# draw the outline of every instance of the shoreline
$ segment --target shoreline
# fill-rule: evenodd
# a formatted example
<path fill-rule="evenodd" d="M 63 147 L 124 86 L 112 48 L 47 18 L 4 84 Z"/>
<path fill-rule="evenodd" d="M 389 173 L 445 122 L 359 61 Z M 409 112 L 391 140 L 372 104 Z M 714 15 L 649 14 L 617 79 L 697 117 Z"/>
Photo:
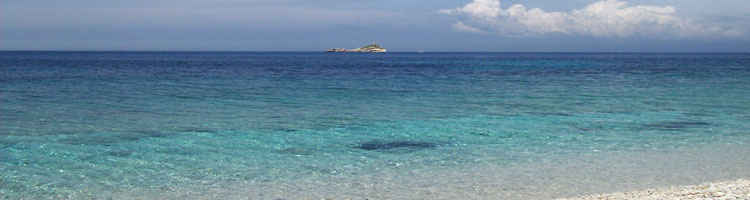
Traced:
<path fill-rule="evenodd" d="M 410 170 L 406 173 L 393 173 L 385 172 L 357 178 L 342 176 L 315 180 L 310 179 L 294 182 L 261 184 L 258 190 L 246 190 L 238 193 L 243 194 L 260 194 L 265 197 L 297 199 L 303 198 L 364 199 L 549 199 L 570 198 L 574 199 L 594 194 L 613 194 L 625 191 L 639 191 L 650 188 L 688 187 L 694 185 L 740 179 L 747 180 L 750 174 L 746 169 L 750 149 L 719 145 L 701 148 L 663 151 L 613 152 L 584 156 L 571 159 L 567 158 L 506 165 L 484 165 L 460 168 L 453 167 Z M 242 196 L 236 194 L 228 196 Z"/>
<path fill-rule="evenodd" d="M 624 191 L 655 191 L 647 188 L 683 188 L 677 185 L 696 185 L 706 183 L 750 178 L 750 172 L 746 169 L 750 161 L 750 148 L 740 141 L 734 144 L 716 144 L 700 147 L 604 152 L 600 151 L 576 154 L 536 155 L 540 152 L 518 152 L 502 156 L 503 151 L 490 146 L 477 151 L 503 157 L 532 158 L 536 159 L 504 163 L 475 161 L 471 164 L 426 165 L 415 167 L 394 166 L 389 168 L 381 168 L 377 171 L 350 173 L 332 173 L 323 171 L 282 179 L 223 181 L 168 183 L 157 185 L 123 185 L 119 187 L 88 187 L 57 190 L 57 194 L 42 193 L 20 196 L 0 191 L 0 199 L 18 199 L 66 197 L 74 199 L 245 199 L 249 197 L 253 199 L 510 199 L 598 199 L 603 194 L 612 194 L 610 199 L 632 199 L 637 197 L 614 198 Z M 644 196 L 640 199 L 670 199 L 664 198 Z M 686 199 L 701 199 L 695 195 Z"/>
<path fill-rule="evenodd" d="M 91 198 L 140 199 L 245 199 L 249 197 L 256 199 L 510 199 L 570 200 L 578 199 L 750 199 L 750 173 L 746 169 L 749 152 L 747 148 L 733 150 L 708 148 L 709 151 L 691 150 L 684 152 L 631 152 L 609 153 L 571 160 L 565 159 L 506 165 L 488 165 L 456 168 L 447 165 L 437 169 L 419 168 L 408 170 L 385 170 L 374 174 L 342 175 L 311 174 L 307 177 L 291 180 L 249 181 L 243 182 L 207 182 L 200 185 L 168 185 L 148 187 L 128 185 L 108 191 L 84 190 L 63 195 L 75 199 Z M 4 196 L 12 200 L 12 194 L 0 192 L 0 199 Z M 36 194 L 40 198 L 51 198 L 43 194 Z"/>
<path fill-rule="evenodd" d="M 711 196 L 714 188 L 725 194 L 718 199 L 726 199 L 729 195 L 750 193 L 726 192 L 725 185 L 737 185 L 732 180 L 741 180 L 746 185 L 742 191 L 750 191 L 750 173 L 746 169 L 750 148 L 721 148 L 713 147 L 675 151 L 615 152 L 569 159 L 564 158 L 540 162 L 522 163 L 506 165 L 487 165 L 456 168 L 448 166 L 433 168 L 417 168 L 405 171 L 400 170 L 394 171 L 387 170 L 377 173 L 357 176 L 316 174 L 309 177 L 294 180 L 261 182 L 251 182 L 243 184 L 217 183 L 212 187 L 182 188 L 171 188 L 170 190 L 132 191 L 127 190 L 115 195 L 123 199 L 176 198 L 201 199 L 214 199 L 218 198 L 239 199 L 250 197 L 261 199 L 524 199 L 552 199 L 561 200 L 584 199 L 717 199 Z M 679 193 L 683 191 L 700 191 L 695 189 L 705 189 L 709 192 Z M 748 199 L 750 196 L 746 195 L 737 199 Z M 644 195 L 652 193 L 659 194 L 655 196 Z M 700 194 L 709 195 L 704 198 Z"/>
<path fill-rule="evenodd" d="M 750 179 L 745 178 L 732 181 L 726 181 L 706 183 L 695 185 L 677 186 L 653 188 L 642 190 L 625 192 L 607 193 L 588 195 L 571 198 L 561 198 L 556 200 L 573 200 L 604 199 L 618 200 L 633 199 L 687 199 L 750 199 Z"/>

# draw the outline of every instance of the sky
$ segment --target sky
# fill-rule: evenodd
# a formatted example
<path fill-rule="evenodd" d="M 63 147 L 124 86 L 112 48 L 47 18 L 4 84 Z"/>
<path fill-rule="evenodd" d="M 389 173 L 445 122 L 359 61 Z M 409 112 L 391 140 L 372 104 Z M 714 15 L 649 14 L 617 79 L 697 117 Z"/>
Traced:
<path fill-rule="evenodd" d="M 90 0 L 1 0 L 0 5 L 0 50 L 185 51 L 321 51 L 332 48 L 354 48 L 376 42 L 390 51 L 497 52 L 750 52 L 750 1 L 746 0 L 467 0 L 385 0 L 373 1 L 351 0 Z"/>

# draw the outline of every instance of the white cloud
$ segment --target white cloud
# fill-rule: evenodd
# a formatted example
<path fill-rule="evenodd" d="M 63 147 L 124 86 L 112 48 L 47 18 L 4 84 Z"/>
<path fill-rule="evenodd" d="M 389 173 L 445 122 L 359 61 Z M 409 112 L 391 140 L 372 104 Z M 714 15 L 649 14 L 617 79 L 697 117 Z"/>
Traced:
<path fill-rule="evenodd" d="M 487 32 L 470 26 L 464 24 L 463 22 L 459 21 L 452 25 L 452 28 L 457 31 L 463 32 L 476 33 L 483 34 L 487 34 Z"/>
<path fill-rule="evenodd" d="M 590 4 L 581 9 L 576 9 L 569 12 L 547 12 L 538 8 L 529 9 L 519 3 L 502 10 L 500 0 L 475 0 L 462 7 L 453 9 L 439 10 L 438 13 L 461 16 L 467 24 L 461 21 L 452 25 L 454 29 L 466 32 L 481 33 L 492 32 L 509 36 L 519 36 L 540 35 L 552 33 L 567 34 L 575 34 L 614 37 L 627 37 L 633 35 L 641 35 L 661 37 L 670 36 L 676 36 L 685 37 L 719 35 L 726 36 L 740 36 L 745 33 L 737 29 L 725 30 L 718 27 L 696 23 L 688 19 L 677 16 L 675 7 L 669 6 L 629 6 L 627 2 L 615 0 L 604 0 Z"/>

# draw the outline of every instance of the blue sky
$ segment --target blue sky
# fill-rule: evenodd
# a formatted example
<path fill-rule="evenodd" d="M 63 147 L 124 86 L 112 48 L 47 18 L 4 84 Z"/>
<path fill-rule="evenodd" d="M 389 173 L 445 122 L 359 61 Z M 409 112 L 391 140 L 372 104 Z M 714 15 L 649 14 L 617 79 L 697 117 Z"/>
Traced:
<path fill-rule="evenodd" d="M 0 50 L 167 50 L 190 51 L 319 51 L 331 48 L 354 48 L 375 41 L 392 51 L 520 51 L 693 52 L 750 52 L 750 1 L 744 0 L 707 1 L 703 0 L 476 0 L 382 0 L 378 1 L 338 0 L 139 0 L 122 1 L 110 0 L 3 0 L 0 4 Z"/>

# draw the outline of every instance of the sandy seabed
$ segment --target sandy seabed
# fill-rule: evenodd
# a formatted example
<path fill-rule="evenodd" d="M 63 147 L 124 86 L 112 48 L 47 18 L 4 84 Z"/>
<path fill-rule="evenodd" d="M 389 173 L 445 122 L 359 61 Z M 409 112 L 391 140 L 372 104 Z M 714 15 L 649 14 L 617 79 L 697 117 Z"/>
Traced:
<path fill-rule="evenodd" d="M 561 198 L 584 199 L 750 199 L 748 194 L 750 171 L 750 149 L 743 146 L 716 146 L 708 148 L 662 152 L 656 151 L 594 154 L 573 159 L 564 157 L 557 159 L 522 164 L 492 165 L 461 168 L 451 167 L 434 167 L 404 171 L 384 171 L 376 174 L 356 176 L 330 176 L 326 175 L 306 177 L 292 181 L 274 181 L 263 183 L 234 184 L 195 188 L 176 188 L 170 191 L 161 191 L 157 193 L 144 192 L 114 195 L 119 198 L 130 199 L 144 199 L 139 197 L 166 199 L 509 199 L 554 199 Z M 719 182 L 726 180 L 738 180 L 731 182 Z M 717 182 L 712 184 L 701 184 L 708 182 Z"/>
<path fill-rule="evenodd" d="M 606 199 L 610 200 L 628 199 L 651 200 L 680 199 L 750 199 L 750 179 L 739 179 L 734 181 L 709 183 L 697 185 L 683 186 L 678 186 L 659 188 L 653 188 L 644 190 L 627 192 L 590 195 L 575 198 L 563 198 L 558 200 L 596 199 Z"/>
<path fill-rule="evenodd" d="M 522 163 L 494 164 L 467 166 L 431 166 L 422 168 L 385 170 L 371 174 L 349 175 L 312 174 L 290 180 L 273 180 L 266 182 L 207 182 L 197 185 L 181 185 L 147 188 L 135 185 L 124 185 L 121 189 L 112 191 L 72 191 L 60 196 L 41 195 L 7 199 L 495 199 L 514 200 L 571 198 L 576 199 L 750 199 L 750 149 L 745 145 L 718 145 L 705 148 L 659 151 L 618 152 L 606 153 L 599 152 L 586 155 L 558 156 L 543 156 L 552 159 Z M 737 180 L 728 182 L 720 181 Z"/>

